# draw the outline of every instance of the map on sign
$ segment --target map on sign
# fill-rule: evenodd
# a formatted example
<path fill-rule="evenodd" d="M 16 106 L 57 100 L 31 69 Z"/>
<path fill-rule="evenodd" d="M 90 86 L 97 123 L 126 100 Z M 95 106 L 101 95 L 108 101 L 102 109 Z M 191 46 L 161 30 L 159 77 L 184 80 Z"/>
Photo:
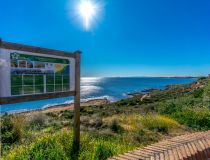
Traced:
<path fill-rule="evenodd" d="M 69 59 L 56 58 L 39 56 L 33 55 L 21 54 L 16 52 L 12 52 L 11 54 L 10 52 L 11 76 L 11 95 L 23 95 L 32 94 L 49 93 L 56 92 L 69 91 L 70 89 L 70 63 Z"/>

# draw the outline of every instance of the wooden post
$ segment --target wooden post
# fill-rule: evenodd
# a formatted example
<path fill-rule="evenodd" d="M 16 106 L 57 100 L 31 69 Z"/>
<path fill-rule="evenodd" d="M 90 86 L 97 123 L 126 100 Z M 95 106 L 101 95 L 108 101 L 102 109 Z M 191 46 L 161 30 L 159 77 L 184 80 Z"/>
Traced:
<path fill-rule="evenodd" d="M 75 61 L 76 59 L 75 66 L 75 89 L 74 106 L 74 132 L 73 147 L 75 152 L 78 152 L 79 151 L 80 137 L 80 54 L 82 54 L 78 51 L 77 53 L 76 51 L 76 56 Z"/>

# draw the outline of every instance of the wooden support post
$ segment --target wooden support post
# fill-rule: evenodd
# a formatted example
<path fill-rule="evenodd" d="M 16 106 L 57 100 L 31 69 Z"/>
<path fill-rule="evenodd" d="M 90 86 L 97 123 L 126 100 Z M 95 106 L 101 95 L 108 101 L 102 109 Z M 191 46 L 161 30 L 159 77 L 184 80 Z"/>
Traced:
<path fill-rule="evenodd" d="M 78 152 L 79 151 L 80 137 L 80 54 L 81 54 L 80 52 L 76 52 L 76 56 L 75 58 L 76 62 L 75 67 L 75 89 L 76 93 L 75 91 L 74 104 L 74 132 L 73 147 L 75 152 Z"/>

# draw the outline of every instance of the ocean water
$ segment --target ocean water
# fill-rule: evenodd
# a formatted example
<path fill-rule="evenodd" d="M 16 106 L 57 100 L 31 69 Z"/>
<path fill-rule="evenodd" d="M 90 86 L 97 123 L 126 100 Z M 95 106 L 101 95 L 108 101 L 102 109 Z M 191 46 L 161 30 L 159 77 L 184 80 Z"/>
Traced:
<path fill-rule="evenodd" d="M 143 90 L 153 88 L 160 89 L 164 89 L 167 85 L 178 84 L 185 84 L 190 83 L 196 80 L 196 78 L 157 78 L 129 77 L 125 78 L 119 77 L 121 78 L 82 78 L 81 83 L 81 101 L 86 101 L 94 99 L 103 99 L 105 98 L 112 102 L 115 101 L 126 98 L 128 97 L 127 93 L 140 92 Z M 73 101 L 73 97 L 63 97 L 65 98 L 60 98 L 44 100 L 35 101 L 19 103 L 14 104 L 2 105 L 0 106 L 1 112 L 1 114 L 6 113 L 4 112 L 10 113 L 27 111 L 28 110 L 32 110 L 44 108 L 60 104 L 72 103 Z"/>

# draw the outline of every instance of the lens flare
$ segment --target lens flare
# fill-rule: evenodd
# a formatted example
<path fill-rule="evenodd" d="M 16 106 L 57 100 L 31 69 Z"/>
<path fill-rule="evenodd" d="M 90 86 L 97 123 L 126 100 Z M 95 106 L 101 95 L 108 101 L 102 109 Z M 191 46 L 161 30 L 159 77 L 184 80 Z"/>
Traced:
<path fill-rule="evenodd" d="M 97 21 L 98 18 L 101 11 L 102 5 L 98 1 L 94 0 L 79 0 L 76 5 L 76 12 L 79 17 L 81 20 L 83 25 L 86 30 L 89 30 L 95 21 Z"/>

